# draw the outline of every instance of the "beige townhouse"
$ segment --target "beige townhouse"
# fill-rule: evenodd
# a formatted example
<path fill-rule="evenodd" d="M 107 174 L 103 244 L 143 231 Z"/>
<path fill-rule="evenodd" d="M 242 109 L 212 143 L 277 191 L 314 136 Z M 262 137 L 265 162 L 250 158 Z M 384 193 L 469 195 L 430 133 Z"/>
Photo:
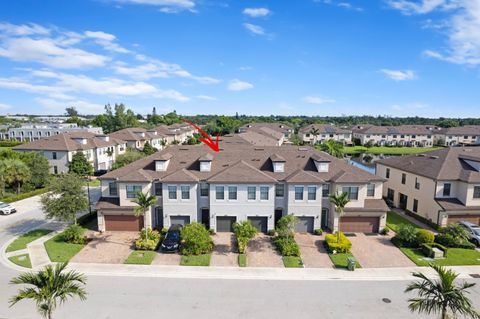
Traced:
<path fill-rule="evenodd" d="M 300 138 L 303 142 L 312 144 L 323 143 L 329 140 L 333 140 L 337 142 L 341 143 L 345 145 L 352 145 L 352 130 L 338 127 L 332 125 L 322 124 L 312 124 L 304 127 L 300 128 L 298 134 Z"/>
<path fill-rule="evenodd" d="M 67 173 L 73 155 L 78 152 L 83 152 L 96 171 L 105 171 L 110 169 L 117 156 L 124 153 L 128 145 L 125 141 L 106 135 L 99 135 L 88 132 L 70 132 L 47 137 L 25 144 L 20 145 L 13 147 L 13 151 L 26 152 L 32 151 L 39 152 L 48 159 L 50 166 L 50 172 L 54 174 Z"/>
<path fill-rule="evenodd" d="M 352 126 L 353 138 L 358 139 L 362 145 L 387 146 L 427 147 L 430 147 L 434 145 L 434 136 L 439 131 L 438 127 L 426 125 L 411 125 L 389 126 L 361 125 Z"/>
<path fill-rule="evenodd" d="M 251 123 L 244 125 L 239 128 L 239 133 L 245 133 L 251 131 L 267 136 L 281 142 L 280 145 L 287 141 L 291 138 L 294 133 L 294 129 L 282 123 Z M 283 134 L 283 139 L 282 139 L 278 133 Z"/>
<path fill-rule="evenodd" d="M 435 136 L 437 143 L 445 146 L 468 145 L 480 145 L 480 125 L 469 125 L 471 126 L 454 127 L 441 129 Z"/>
<path fill-rule="evenodd" d="M 110 172 L 100 177 L 102 196 L 97 205 L 99 230 L 138 230 L 143 227 L 143 218 L 135 217 L 133 200 L 139 190 L 156 196 L 157 202 L 146 215 L 146 226 L 158 228 L 198 221 L 217 232 L 232 231 L 233 224 L 238 221 L 249 220 L 261 231 L 265 232 L 274 228 L 276 222 L 285 214 L 295 214 L 299 220 L 296 231 L 311 232 L 319 228 L 340 229 L 346 232 L 377 232 L 385 227 L 387 207 L 382 197 L 383 178 L 366 172 L 350 165 L 344 161 L 309 147 L 287 146 L 254 146 L 237 135 L 221 137 L 220 150 L 217 154 L 205 145 L 175 145 L 119 169 Z M 340 219 L 328 196 L 336 192 L 347 192 L 350 200 L 345 210 L 345 215 Z"/>
<path fill-rule="evenodd" d="M 441 226 L 464 220 L 479 224 L 480 220 L 480 147 L 452 147 L 423 154 L 395 157 L 378 161 L 376 165 L 376 175 L 386 179 L 383 190 L 383 196 L 395 206 L 419 215 Z"/>
<path fill-rule="evenodd" d="M 146 142 L 150 143 L 154 148 L 161 149 L 163 148 L 165 136 L 161 134 L 155 129 L 135 128 L 126 128 L 121 130 L 113 132 L 109 134 L 110 137 L 122 140 L 127 142 L 127 147 L 142 150 Z"/>

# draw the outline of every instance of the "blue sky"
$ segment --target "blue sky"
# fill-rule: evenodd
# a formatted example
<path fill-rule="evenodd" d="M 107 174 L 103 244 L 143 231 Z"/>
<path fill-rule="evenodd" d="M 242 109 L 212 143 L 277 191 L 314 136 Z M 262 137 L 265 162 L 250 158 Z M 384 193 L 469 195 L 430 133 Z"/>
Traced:
<path fill-rule="evenodd" d="M 68 106 L 75 106 L 83 113 L 101 113 L 105 103 L 123 102 L 136 112 L 148 113 L 154 105 L 160 113 L 175 110 L 182 114 L 201 114 L 318 115 L 362 115 L 478 117 L 480 113 L 480 0 L 373 0 L 365 1 L 343 0 L 250 1 L 180 0 L 104 0 L 34 1 L 18 0 L 0 2 L 0 114 L 14 113 L 59 114 Z"/>

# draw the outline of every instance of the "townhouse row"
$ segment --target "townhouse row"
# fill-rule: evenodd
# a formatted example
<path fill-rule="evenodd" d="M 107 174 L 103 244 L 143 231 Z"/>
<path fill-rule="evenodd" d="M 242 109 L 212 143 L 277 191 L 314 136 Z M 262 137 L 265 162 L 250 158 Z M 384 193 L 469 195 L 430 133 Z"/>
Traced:
<path fill-rule="evenodd" d="M 15 140 L 21 142 L 30 142 L 44 138 L 64 133 L 73 132 L 87 132 L 101 135 L 103 132 L 102 128 L 89 126 L 81 127 L 74 123 L 29 123 L 18 126 L 0 125 L 0 140 Z"/>

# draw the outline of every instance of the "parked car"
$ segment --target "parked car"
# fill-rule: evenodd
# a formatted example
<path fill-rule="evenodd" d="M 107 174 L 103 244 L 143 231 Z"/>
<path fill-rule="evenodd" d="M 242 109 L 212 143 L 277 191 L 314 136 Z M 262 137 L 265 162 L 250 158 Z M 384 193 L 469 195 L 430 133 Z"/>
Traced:
<path fill-rule="evenodd" d="M 2 202 L 0 202 L 0 212 L 4 215 L 8 215 L 16 212 L 16 210 L 12 205 Z"/>
<path fill-rule="evenodd" d="M 477 246 L 480 246 L 480 226 L 466 221 L 462 221 L 458 223 L 467 230 L 470 240 L 473 243 Z"/>
<path fill-rule="evenodd" d="M 161 248 L 163 252 L 175 252 L 179 250 L 180 242 L 180 232 L 182 228 L 182 225 L 181 225 L 176 224 L 171 226 L 167 232 L 163 241 L 161 245 Z"/>

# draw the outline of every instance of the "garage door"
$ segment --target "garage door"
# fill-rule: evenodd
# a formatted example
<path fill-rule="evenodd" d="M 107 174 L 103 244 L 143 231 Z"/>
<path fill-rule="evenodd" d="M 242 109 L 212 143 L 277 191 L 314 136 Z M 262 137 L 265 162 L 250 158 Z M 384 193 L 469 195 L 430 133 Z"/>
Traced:
<path fill-rule="evenodd" d="M 314 229 L 314 217 L 298 217 L 296 225 L 296 232 L 305 233 L 313 233 Z"/>
<path fill-rule="evenodd" d="M 236 217 L 233 217 L 224 216 L 220 217 L 217 217 L 216 221 L 217 227 L 217 232 L 233 232 L 233 225 L 236 221 Z"/>
<path fill-rule="evenodd" d="M 379 230 L 379 217 L 342 217 L 340 223 L 340 231 L 345 232 L 349 232 L 353 233 L 357 232 L 370 233 L 377 233 Z"/>
<path fill-rule="evenodd" d="M 248 219 L 259 232 L 266 233 L 268 228 L 268 218 L 266 217 L 248 217 Z"/>
<path fill-rule="evenodd" d="M 105 225 L 105 229 L 108 231 L 140 231 L 143 227 L 143 217 L 138 217 L 131 215 L 104 215 Z"/>
<path fill-rule="evenodd" d="M 171 225 L 185 225 L 190 223 L 190 217 L 188 216 L 170 216 L 170 219 Z"/>
<path fill-rule="evenodd" d="M 480 214 L 478 215 L 449 215 L 447 222 L 449 224 L 457 223 L 461 221 L 467 221 L 478 225 L 480 222 Z"/>

